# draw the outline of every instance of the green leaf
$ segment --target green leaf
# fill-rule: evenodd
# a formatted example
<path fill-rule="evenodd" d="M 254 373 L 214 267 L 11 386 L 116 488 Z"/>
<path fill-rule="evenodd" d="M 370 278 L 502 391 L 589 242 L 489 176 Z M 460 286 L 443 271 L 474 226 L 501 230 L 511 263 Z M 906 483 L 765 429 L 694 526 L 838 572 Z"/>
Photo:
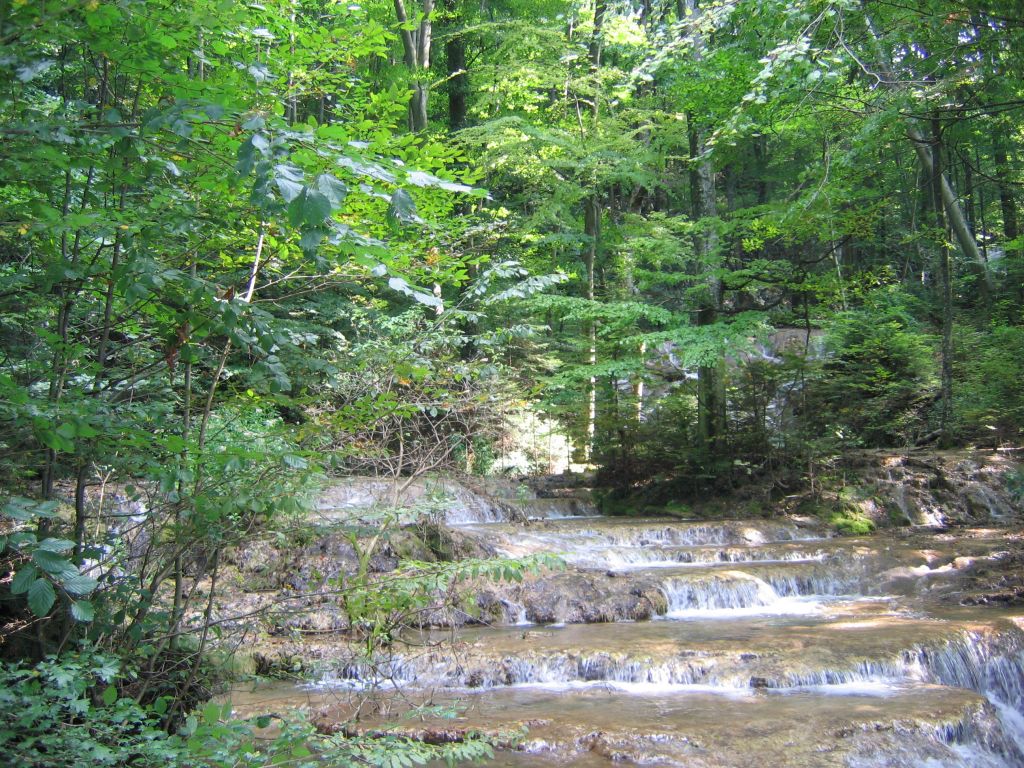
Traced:
<path fill-rule="evenodd" d="M 101 696 L 102 701 L 107 707 L 112 705 L 118 700 L 118 691 L 114 685 L 109 685 L 103 692 Z"/>
<path fill-rule="evenodd" d="M 294 226 L 315 226 L 321 224 L 331 212 L 331 205 L 327 198 L 322 194 L 307 187 L 290 204 L 288 210 L 290 223 Z"/>
<path fill-rule="evenodd" d="M 15 549 L 21 549 L 25 547 L 35 545 L 37 540 L 35 534 L 29 531 L 20 531 L 10 535 L 8 540 L 11 547 Z"/>
<path fill-rule="evenodd" d="M 394 229 L 398 229 L 402 224 L 422 223 L 422 219 L 418 215 L 415 203 L 411 196 L 406 190 L 400 188 L 395 190 L 391 197 L 390 203 L 387 212 L 387 221 Z"/>
<path fill-rule="evenodd" d="M 98 586 L 98 581 L 94 578 L 76 573 L 76 574 L 64 577 L 64 576 L 59 577 L 60 584 L 68 593 L 79 596 L 91 594 Z"/>
<path fill-rule="evenodd" d="M 221 715 L 221 708 L 216 702 L 210 702 L 204 707 L 202 715 L 204 723 L 209 725 L 213 725 L 219 722 Z"/>
<path fill-rule="evenodd" d="M 32 558 L 34 562 L 47 572 L 53 575 L 64 575 L 68 577 L 78 574 L 77 568 L 73 565 L 64 557 L 54 552 L 43 549 L 38 549 L 32 553 Z"/>
<path fill-rule="evenodd" d="M 56 593 L 50 581 L 44 578 L 38 578 L 32 584 L 28 590 L 27 597 L 29 608 L 37 617 L 43 617 L 47 615 L 51 609 L 56 599 Z"/>
<path fill-rule="evenodd" d="M 12 581 L 10 589 L 12 594 L 17 595 L 26 593 L 38 575 L 39 571 L 35 566 L 29 563 L 22 566 L 18 571 Z"/>
<path fill-rule="evenodd" d="M 260 133 L 254 133 L 250 140 L 252 147 L 262 153 L 266 153 L 270 147 L 270 142 L 264 134 Z"/>
<path fill-rule="evenodd" d="M 266 124 L 265 120 L 260 114 L 254 114 L 249 117 L 243 122 L 241 127 L 245 130 L 250 131 L 262 130 Z M 221 44 L 225 53 L 228 47 L 222 43 Z"/>
<path fill-rule="evenodd" d="M 74 541 L 64 539 L 47 538 L 37 544 L 40 549 L 55 553 L 64 553 L 73 549 L 75 545 Z"/>
<path fill-rule="evenodd" d="M 251 173 L 255 165 L 256 159 L 254 146 L 250 138 L 239 146 L 237 157 L 236 169 L 240 176 L 246 176 Z M 133 300 L 131 296 L 128 296 L 129 300 Z"/>
<path fill-rule="evenodd" d="M 94 621 L 94 606 L 88 601 L 83 600 L 81 601 L 74 601 L 71 603 L 70 610 L 72 617 L 77 621 L 84 623 L 88 623 Z"/>
<path fill-rule="evenodd" d="M 282 196 L 285 202 L 290 203 L 302 193 L 303 188 L 302 184 L 281 176 L 278 176 L 275 181 Z"/>
<path fill-rule="evenodd" d="M 41 442 L 47 447 L 58 452 L 70 453 L 74 451 L 74 444 L 66 434 L 61 434 L 60 429 L 70 425 L 62 425 L 62 427 L 55 430 L 47 426 L 37 427 L 36 433 Z"/>
<path fill-rule="evenodd" d="M 5 515 L 15 520 L 25 522 L 37 517 L 53 517 L 58 503 L 54 501 L 42 502 L 23 497 L 16 496 L 8 500 L 2 510 Z"/>
<path fill-rule="evenodd" d="M 332 208 L 338 208 L 346 197 L 348 190 L 347 186 L 335 177 L 329 174 L 322 174 L 316 178 L 315 188 L 328 200 Z"/>
<path fill-rule="evenodd" d="M 308 467 L 308 462 L 304 457 L 294 454 L 284 454 L 282 457 L 282 462 L 286 467 L 294 469 L 304 469 Z"/>

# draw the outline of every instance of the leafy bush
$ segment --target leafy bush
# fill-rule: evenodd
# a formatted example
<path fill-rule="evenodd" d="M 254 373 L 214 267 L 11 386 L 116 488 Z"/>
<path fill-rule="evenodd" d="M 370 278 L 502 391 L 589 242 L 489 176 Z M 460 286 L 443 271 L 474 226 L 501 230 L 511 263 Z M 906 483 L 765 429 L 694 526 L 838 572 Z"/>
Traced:
<path fill-rule="evenodd" d="M 959 430 L 964 437 L 969 438 L 1013 442 L 1019 439 L 1024 428 L 1024 348 L 1024 328 L 1012 326 L 995 326 L 986 333 L 967 331 L 960 334 L 957 342 L 962 352 L 957 357 L 960 362 L 955 372 L 957 380 L 954 390 L 954 406 Z"/>
<path fill-rule="evenodd" d="M 885 289 L 871 294 L 862 307 L 835 314 L 827 331 L 827 343 L 830 354 L 822 366 L 819 378 L 811 384 L 807 399 L 812 406 L 806 418 L 822 431 L 840 433 L 847 443 L 881 447 L 912 443 L 927 426 L 927 413 L 936 393 L 932 338 L 921 330 L 911 316 L 906 304 L 907 299 L 897 290 Z"/>
<path fill-rule="evenodd" d="M 159 728 L 159 715 L 145 710 L 130 698 L 119 698 L 116 684 L 120 666 L 114 657 L 85 652 L 64 654 L 58 659 L 51 657 L 34 666 L 7 664 L 0 666 L 0 750 L 11 765 L 49 767 L 92 765 L 141 766 L 176 765 L 184 762 L 184 744 Z"/>
<path fill-rule="evenodd" d="M 470 736 L 456 743 L 431 745 L 394 735 L 322 735 L 303 719 L 277 720 L 273 739 L 256 739 L 255 730 L 269 727 L 273 716 L 265 715 L 243 720 L 231 718 L 231 704 L 211 702 L 187 717 L 178 733 L 169 734 L 159 726 L 168 701 L 160 698 L 150 707 L 141 707 L 135 700 L 119 693 L 130 678 L 115 657 L 86 649 L 48 658 L 35 665 L 0 664 L 0 750 L 6 764 L 29 768 L 76 768 L 83 765 L 152 768 L 191 768 L 200 765 L 210 768 L 232 768 L 280 765 L 308 768 L 330 765 L 408 766 L 438 760 L 451 764 L 493 756 L 487 741 Z"/>

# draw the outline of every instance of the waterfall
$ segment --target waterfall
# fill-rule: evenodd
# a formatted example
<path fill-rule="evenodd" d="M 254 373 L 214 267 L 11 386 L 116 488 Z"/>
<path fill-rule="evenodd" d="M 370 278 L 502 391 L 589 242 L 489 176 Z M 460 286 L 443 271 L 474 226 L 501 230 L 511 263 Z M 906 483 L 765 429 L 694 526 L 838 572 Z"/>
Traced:
<path fill-rule="evenodd" d="M 586 510 L 571 500 L 528 502 L 550 514 L 526 527 L 505 522 L 466 525 L 462 531 L 510 554 L 559 553 L 569 565 L 568 571 L 530 576 L 522 583 L 492 587 L 490 601 L 499 606 L 509 625 L 459 628 L 453 648 L 434 645 L 443 635 L 421 634 L 409 648 L 399 644 L 376 661 L 327 661 L 322 686 L 383 688 L 397 684 L 405 690 L 472 696 L 473 707 L 501 717 L 553 724 L 523 744 L 558 755 L 593 749 L 595 735 L 621 760 L 686 763 L 688 744 L 700 743 L 727 766 L 734 746 L 724 726 L 751 720 L 767 734 L 808 723 L 809 734 L 789 737 L 807 745 L 803 765 L 832 750 L 853 768 L 1005 768 L 1024 765 L 1024 631 L 1010 619 L 984 608 L 940 608 L 936 600 L 916 594 L 931 585 L 966 585 L 975 563 L 998 564 L 1009 544 L 999 531 L 975 535 L 967 547 L 953 538 L 921 533 L 900 540 L 827 538 L 813 525 L 788 521 L 693 521 L 608 519 L 549 513 Z M 662 597 L 657 621 L 626 622 L 637 601 Z M 913 592 L 896 595 L 887 592 L 901 573 L 917 578 Z M 686 737 L 658 730 L 665 713 L 674 713 Z M 580 606 L 605 623 L 572 624 Z M 553 617 L 553 625 L 528 624 L 528 611 Z"/>

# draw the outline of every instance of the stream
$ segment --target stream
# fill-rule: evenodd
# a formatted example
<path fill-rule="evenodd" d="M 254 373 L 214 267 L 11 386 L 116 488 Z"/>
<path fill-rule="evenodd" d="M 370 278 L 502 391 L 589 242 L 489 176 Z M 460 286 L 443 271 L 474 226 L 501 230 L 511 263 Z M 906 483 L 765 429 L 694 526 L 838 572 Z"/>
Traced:
<path fill-rule="evenodd" d="M 494 514 L 458 521 L 458 531 L 509 557 L 543 552 L 561 555 L 568 568 L 493 592 L 501 618 L 489 626 L 411 631 L 389 656 L 372 665 L 340 663 L 306 685 L 273 684 L 233 692 L 238 712 L 299 706 L 316 711 L 321 722 L 348 720 L 358 699 L 365 727 L 402 714 L 413 702 L 456 706 L 454 719 L 417 718 L 406 721 L 402 730 L 428 738 L 456 738 L 470 730 L 486 731 L 509 748 L 496 758 L 496 766 L 609 766 L 613 763 L 701 767 L 827 766 L 953 768 L 1024 766 L 1024 612 L 971 603 L 973 578 L 986 568 L 996 568 L 1021 547 L 1014 532 L 993 528 L 910 532 L 837 539 L 811 520 L 691 521 L 587 517 L 585 506 L 559 504 L 528 524 L 494 521 Z"/>

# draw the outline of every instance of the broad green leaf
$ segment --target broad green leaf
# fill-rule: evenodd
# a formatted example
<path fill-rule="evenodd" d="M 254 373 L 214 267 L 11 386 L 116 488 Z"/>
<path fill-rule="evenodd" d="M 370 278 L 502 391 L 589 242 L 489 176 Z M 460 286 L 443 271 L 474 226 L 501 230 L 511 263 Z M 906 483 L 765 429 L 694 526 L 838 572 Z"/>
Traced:
<path fill-rule="evenodd" d="M 101 696 L 102 701 L 107 707 L 112 705 L 118 700 L 118 693 L 117 688 L 113 685 L 109 685 L 103 692 Z"/>
<path fill-rule="evenodd" d="M 221 706 L 214 702 L 210 702 L 204 707 L 202 715 L 204 723 L 211 725 L 218 723 L 221 717 Z"/>
<path fill-rule="evenodd" d="M 55 553 L 66 553 L 74 548 L 76 542 L 66 539 L 47 538 L 37 544 L 40 549 Z"/>
<path fill-rule="evenodd" d="M 302 184 L 285 177 L 279 176 L 274 180 L 285 202 L 290 203 L 301 194 L 303 188 Z"/>
<path fill-rule="evenodd" d="M 254 133 L 250 140 L 252 147 L 262 153 L 266 153 L 270 147 L 270 142 L 264 134 L 260 133 Z"/>
<path fill-rule="evenodd" d="M 325 219 L 331 212 L 331 204 L 324 195 L 309 188 L 305 187 L 300 195 L 293 199 L 288 208 L 289 219 L 292 225 L 297 227 L 308 226 L 316 226 L 323 223 Z"/>
<path fill-rule="evenodd" d="M 65 574 L 69 576 L 77 574 L 77 568 L 64 557 L 58 553 L 42 549 L 38 549 L 32 553 L 32 560 L 44 570 L 53 575 L 58 575 Z"/>
<path fill-rule="evenodd" d="M 332 208 L 337 208 L 341 205 L 345 198 L 348 190 L 346 185 L 330 174 L 322 174 L 317 177 L 315 184 L 316 189 L 328 200 Z"/>
<path fill-rule="evenodd" d="M 58 579 L 62 587 L 71 594 L 76 595 L 87 595 L 93 592 L 98 586 L 98 581 L 94 578 L 77 573 L 66 577 L 58 576 Z"/>
<path fill-rule="evenodd" d="M 44 578 L 38 578 L 30 586 L 27 593 L 27 599 L 30 610 L 38 617 L 43 617 L 47 615 L 51 609 L 56 599 L 56 593 L 50 581 Z"/>
<path fill-rule="evenodd" d="M 304 457 L 294 454 L 284 454 L 282 457 L 282 462 L 286 467 L 294 469 L 304 469 L 308 467 L 308 462 Z"/>
<path fill-rule="evenodd" d="M 58 503 L 54 501 L 36 501 L 28 498 L 15 496 L 8 500 L 3 507 L 3 514 L 18 521 L 26 522 L 38 517 L 53 517 Z"/>
<path fill-rule="evenodd" d="M 418 215 L 415 203 L 411 196 L 406 190 L 400 188 L 395 190 L 392 194 L 387 212 L 387 220 L 393 229 L 398 229 L 401 225 L 415 223 L 422 223 L 422 219 Z"/>
<path fill-rule="evenodd" d="M 94 620 L 94 607 L 89 601 L 82 600 L 78 601 L 72 601 L 70 608 L 71 615 L 77 621 L 84 623 L 88 623 Z"/>
<path fill-rule="evenodd" d="M 36 578 L 38 577 L 39 571 L 34 565 L 27 563 L 20 568 L 12 581 L 10 589 L 12 594 L 17 595 L 23 594 L 27 592 Z"/>

